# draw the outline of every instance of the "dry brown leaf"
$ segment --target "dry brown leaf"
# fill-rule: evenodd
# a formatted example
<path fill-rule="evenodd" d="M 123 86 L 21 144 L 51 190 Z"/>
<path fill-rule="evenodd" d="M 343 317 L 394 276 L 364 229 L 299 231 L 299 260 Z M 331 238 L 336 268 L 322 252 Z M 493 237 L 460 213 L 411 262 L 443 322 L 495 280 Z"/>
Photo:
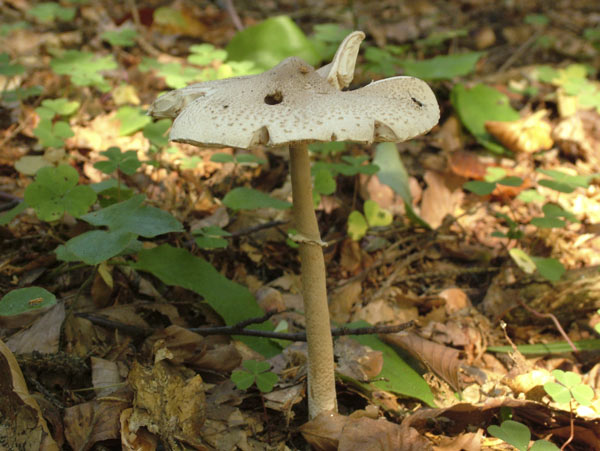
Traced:
<path fill-rule="evenodd" d="M 462 289 L 458 288 L 447 288 L 439 293 L 439 297 L 440 297 L 446 301 L 445 305 L 446 313 L 450 314 L 465 308 L 471 307 L 471 303 L 466 293 Z"/>
<path fill-rule="evenodd" d="M 397 334 L 387 334 L 382 336 L 383 340 L 391 344 L 398 346 L 407 351 L 427 365 L 436 375 L 444 380 L 456 390 L 459 390 L 459 370 L 460 366 L 459 351 L 422 338 L 412 333 L 399 333 Z"/>
<path fill-rule="evenodd" d="M 420 215 L 432 228 L 436 228 L 440 226 L 445 216 L 449 214 L 452 215 L 461 202 L 464 196 L 462 185 L 462 181 L 450 174 L 443 174 L 430 171 L 426 171 L 424 178 L 428 186 L 424 191 L 421 204 Z"/>
<path fill-rule="evenodd" d="M 488 165 L 482 162 L 476 153 L 460 150 L 456 151 L 451 153 L 448 157 L 448 167 L 452 173 L 461 177 L 481 180 L 485 177 Z"/>
<path fill-rule="evenodd" d="M 362 291 L 362 285 L 361 281 L 357 280 L 346 285 L 336 290 L 331 296 L 329 307 L 332 320 L 341 323 L 345 323 L 349 321 L 354 305 L 359 302 Z"/>
<path fill-rule="evenodd" d="M 4 342 L 0 339 L 0 400 L 0 443 L 8 449 L 17 449 L 58 451 L 58 446 L 50 434 L 48 427 L 37 402 L 29 393 L 27 386 L 20 368 L 14 356 Z"/>
<path fill-rule="evenodd" d="M 104 359 L 92 356 L 90 360 L 92 373 L 92 381 L 95 391 L 97 397 L 107 396 L 109 394 L 117 390 L 122 381 L 121 378 L 117 363 Z"/>
<path fill-rule="evenodd" d="M 498 121 L 487 121 L 485 124 L 485 129 L 507 148 L 516 152 L 530 153 L 534 153 L 538 151 L 551 149 L 554 143 L 551 136 L 552 128 L 549 122 L 543 118 L 548 114 L 547 110 L 540 110 L 528 116 L 515 121 L 506 122 Z"/>
<path fill-rule="evenodd" d="M 477 433 L 467 433 L 451 438 L 445 438 L 441 440 L 439 445 L 433 447 L 433 451 L 454 451 L 458 450 L 465 451 L 477 451 L 481 450 L 483 436 L 484 432 L 483 429 L 478 429 Z"/>
<path fill-rule="evenodd" d="M 74 449 L 85 451 L 91 449 L 98 442 L 108 440 L 119 439 L 120 435 L 120 423 L 119 419 L 122 411 L 129 405 L 129 400 L 125 397 L 121 400 L 116 400 L 111 397 L 110 400 L 94 401 L 89 402 L 70 407 L 65 410 L 64 420 L 65 426 L 65 435 L 68 443 Z"/>
<path fill-rule="evenodd" d="M 204 385 L 201 377 L 190 370 L 184 367 L 174 365 L 164 360 L 157 362 L 150 368 L 135 362 L 132 367 L 128 376 L 128 380 L 135 393 L 133 402 L 134 410 L 129 420 L 129 427 L 132 432 L 136 432 L 139 427 L 145 427 L 151 432 L 159 436 L 172 446 L 177 439 L 183 441 L 193 446 L 202 446 L 200 439 L 200 432 L 205 419 L 205 402 Z"/>
<path fill-rule="evenodd" d="M 5 343 L 14 353 L 19 354 L 30 353 L 35 351 L 46 354 L 52 354 L 58 352 L 59 348 L 59 342 L 62 325 L 65 318 L 65 312 L 64 303 L 60 302 L 52 307 L 28 329 L 24 329 L 11 336 Z"/>
<path fill-rule="evenodd" d="M 121 430 L 121 441 L 122 449 L 126 451 L 153 451 L 157 449 L 158 440 L 154 435 L 150 433 L 144 428 L 140 428 L 134 433 L 129 428 L 129 419 L 133 411 L 132 407 L 122 411 L 120 418 Z"/>
<path fill-rule="evenodd" d="M 344 336 L 339 338 L 335 342 L 335 352 L 337 365 L 336 371 L 355 380 L 363 381 L 367 381 L 376 377 L 381 371 L 383 367 L 383 354 L 379 351 L 374 351 L 370 348 L 361 344 L 349 337 Z"/>

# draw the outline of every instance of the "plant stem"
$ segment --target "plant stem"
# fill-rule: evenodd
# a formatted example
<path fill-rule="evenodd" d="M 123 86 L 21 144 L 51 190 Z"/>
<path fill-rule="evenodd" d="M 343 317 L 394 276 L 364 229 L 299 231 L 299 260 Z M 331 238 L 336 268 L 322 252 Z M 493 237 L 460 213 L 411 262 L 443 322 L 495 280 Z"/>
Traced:
<path fill-rule="evenodd" d="M 313 205 L 312 186 L 308 148 L 307 142 L 290 144 L 290 161 L 293 201 L 293 211 L 295 223 L 300 237 L 299 250 L 301 262 L 301 275 L 306 325 L 308 352 L 308 395 L 309 417 L 314 419 L 320 412 L 337 410 L 334 369 L 333 346 L 330 325 L 326 286 L 326 272 L 318 225 Z"/>

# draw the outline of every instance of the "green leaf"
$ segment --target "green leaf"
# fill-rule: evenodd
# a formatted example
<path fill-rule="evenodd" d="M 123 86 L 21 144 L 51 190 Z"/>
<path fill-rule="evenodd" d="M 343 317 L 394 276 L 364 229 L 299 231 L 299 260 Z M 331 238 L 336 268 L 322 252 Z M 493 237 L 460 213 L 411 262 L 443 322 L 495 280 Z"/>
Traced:
<path fill-rule="evenodd" d="M 527 24 L 540 26 L 544 26 L 548 25 L 550 21 L 548 17 L 546 15 L 542 14 L 526 14 L 524 22 Z"/>
<path fill-rule="evenodd" d="M 101 57 L 96 57 L 93 53 L 74 50 L 67 50 L 59 56 L 53 58 L 50 64 L 53 70 L 57 74 L 70 76 L 73 83 L 79 86 L 94 86 L 102 92 L 108 92 L 111 87 L 99 72 L 103 71 L 116 69 L 117 65 L 112 55 Z"/>
<path fill-rule="evenodd" d="M 506 177 L 506 170 L 500 167 L 489 167 L 486 169 L 486 173 L 483 179 L 487 182 L 497 182 L 502 179 Z"/>
<path fill-rule="evenodd" d="M 52 306 L 56 304 L 56 299 L 55 295 L 40 287 L 28 287 L 13 290 L 9 292 L 0 299 L 0 316 L 12 316 L 39 309 Z"/>
<path fill-rule="evenodd" d="M 223 153 L 214 153 L 216 154 L 211 155 L 210 161 L 212 162 L 223 163 L 231 163 L 235 162 L 235 160 L 234 156 L 229 154 Z"/>
<path fill-rule="evenodd" d="M 218 61 L 223 62 L 227 57 L 227 51 L 221 49 L 217 49 L 211 44 L 203 43 L 205 44 L 201 44 L 193 45 L 189 49 L 191 53 L 188 57 L 188 61 L 193 64 L 197 65 L 202 66 L 210 65 L 213 61 Z"/>
<path fill-rule="evenodd" d="M 95 230 L 84 233 L 73 238 L 66 242 L 64 246 L 67 253 L 78 260 L 90 265 L 96 265 L 118 255 L 130 246 L 132 241 L 136 240 L 137 236 L 136 234 L 121 230 L 116 231 Z"/>
<path fill-rule="evenodd" d="M 557 170 L 537 169 L 537 171 L 552 178 L 552 180 L 544 179 L 537 182 L 541 185 L 564 193 L 571 193 L 577 188 L 587 188 L 593 178 L 597 176 L 596 174 L 590 175 L 571 175 Z"/>
<path fill-rule="evenodd" d="M 372 349 L 383 353 L 383 368 L 378 376 L 381 380 L 367 384 L 382 390 L 388 391 L 418 399 L 424 402 L 430 406 L 435 406 L 434 398 L 429 386 L 425 381 L 413 368 L 403 361 L 393 348 L 379 340 L 376 336 L 368 335 L 352 336 L 352 338 L 363 345 L 368 346 Z M 347 325 L 352 328 L 363 327 L 367 327 L 371 325 L 364 321 L 359 321 Z"/>
<path fill-rule="evenodd" d="M 540 202 L 545 200 L 545 197 L 537 192 L 537 191 L 533 189 L 528 189 L 530 190 L 525 190 L 520 193 L 516 198 L 526 203 L 535 202 Z"/>
<path fill-rule="evenodd" d="M 19 75 L 25 72 L 25 68 L 22 65 L 10 62 L 10 57 L 8 53 L 0 53 L 0 75 L 3 75 L 7 77 L 12 77 L 16 75 Z"/>
<path fill-rule="evenodd" d="M 69 116 L 73 114 L 79 108 L 80 104 L 78 101 L 70 101 L 65 98 L 59 98 L 57 99 L 46 99 L 42 101 L 42 106 L 47 108 L 54 112 L 55 114 L 63 116 Z"/>
<path fill-rule="evenodd" d="M 310 39 L 316 50 L 324 61 L 330 61 L 335 54 L 339 45 L 352 30 L 348 28 L 345 28 L 335 23 L 327 23 L 323 24 L 316 24 L 313 28 L 313 33 Z"/>
<path fill-rule="evenodd" d="M 522 185 L 523 183 L 523 179 L 519 177 L 515 176 L 508 176 L 510 177 L 505 177 L 497 181 L 497 184 L 505 186 L 509 186 L 518 187 Z"/>
<path fill-rule="evenodd" d="M 267 393 L 272 391 L 279 378 L 275 373 L 268 371 L 269 372 L 264 372 L 256 375 L 256 384 L 260 391 L 264 393 Z"/>
<path fill-rule="evenodd" d="M 0 214 L 0 227 L 8 224 L 17 216 L 21 213 L 28 207 L 27 203 L 23 201 L 24 202 L 20 202 L 13 208 Z"/>
<path fill-rule="evenodd" d="M 368 229 L 368 225 L 366 220 L 362 213 L 358 211 L 352 211 L 348 217 L 347 222 L 347 232 L 351 239 L 357 241 L 361 239 L 366 233 Z"/>
<path fill-rule="evenodd" d="M 235 384 L 238 389 L 242 390 L 246 390 L 253 385 L 256 379 L 256 376 L 246 371 L 235 370 L 232 373 L 230 378 Z"/>
<path fill-rule="evenodd" d="M 512 420 L 507 420 L 502 422 L 501 426 L 493 425 L 489 426 L 487 430 L 492 435 L 506 442 L 521 451 L 527 451 L 532 432 L 523 424 Z"/>
<path fill-rule="evenodd" d="M 557 259 L 551 258 L 547 258 L 531 257 L 531 259 L 534 263 L 539 273 L 545 278 L 549 280 L 554 282 L 559 280 L 565 272 L 565 268 Z"/>
<path fill-rule="evenodd" d="M 286 201 L 276 199 L 263 192 L 249 188 L 242 187 L 238 187 L 227 193 L 223 200 L 223 204 L 234 210 L 249 210 L 263 208 L 273 208 L 282 210 L 290 208 L 292 204 Z"/>
<path fill-rule="evenodd" d="M 34 135 L 40 140 L 40 144 L 45 147 L 59 148 L 64 146 L 64 139 L 74 136 L 74 134 L 68 123 L 61 121 L 52 122 L 51 120 L 42 118 L 34 130 Z M 44 111 L 50 111 L 42 107 L 35 110 L 37 111 L 41 110 L 42 115 L 46 115 Z M 51 116 L 55 116 L 53 112 Z"/>
<path fill-rule="evenodd" d="M 364 204 L 363 209 L 364 209 L 365 217 L 369 227 L 383 227 L 387 226 L 391 224 L 393 220 L 393 215 L 387 210 L 381 208 L 375 201 L 371 200 L 367 200 Z"/>
<path fill-rule="evenodd" d="M 65 7 L 53 2 L 42 2 L 28 9 L 27 14 L 32 16 L 42 23 L 51 23 L 58 19 L 62 21 L 71 21 L 75 18 L 76 9 L 71 7 Z"/>
<path fill-rule="evenodd" d="M 451 101 L 458 114 L 461 121 L 474 137 L 483 145 L 490 150 L 497 153 L 503 153 L 507 152 L 505 148 L 496 141 L 493 138 L 485 129 L 485 122 L 490 121 L 513 121 L 519 119 L 519 114 L 510 105 L 508 97 L 495 89 L 485 85 L 479 84 L 468 90 L 465 85 L 456 84 L 451 93 Z"/>
<path fill-rule="evenodd" d="M 119 147 L 111 147 L 105 151 L 100 152 L 100 154 L 108 158 L 108 161 L 100 161 L 94 164 L 94 168 L 99 170 L 106 174 L 109 174 L 117 170 L 117 169 L 128 175 L 132 175 L 141 167 L 141 163 L 138 159 L 137 152 L 133 150 L 122 153 Z"/>
<path fill-rule="evenodd" d="M 538 440 L 533 443 L 533 444 L 529 450 L 530 451 L 559 451 L 558 447 L 552 443 L 545 440 Z"/>
<path fill-rule="evenodd" d="M 247 369 L 250 373 L 257 374 L 266 371 L 270 369 L 270 365 L 269 363 L 265 361 L 260 361 L 254 360 L 250 359 L 252 360 L 247 360 L 243 362 L 243 367 Z"/>
<path fill-rule="evenodd" d="M 321 153 L 325 155 L 336 154 L 334 153 L 340 152 L 346 149 L 347 143 L 343 141 L 334 141 L 332 142 L 318 142 L 309 144 L 309 150 L 313 152 Z"/>
<path fill-rule="evenodd" d="M 137 37 L 137 31 L 132 28 L 123 28 L 125 29 L 107 31 L 101 34 L 101 39 L 109 43 L 113 46 L 128 47 L 134 46 L 136 42 L 134 41 Z"/>
<path fill-rule="evenodd" d="M 401 63 L 406 75 L 414 76 L 420 78 L 428 80 L 444 80 L 466 75 L 474 71 L 477 62 L 485 52 L 470 52 L 467 53 L 437 56 L 431 59 L 418 61 L 405 61 Z"/>
<path fill-rule="evenodd" d="M 28 99 L 32 97 L 36 97 L 42 94 L 44 90 L 41 86 L 33 86 L 25 88 L 20 87 L 11 90 L 7 90 L 0 92 L 0 98 L 6 102 L 12 102 L 23 101 Z"/>
<path fill-rule="evenodd" d="M 181 159 L 180 165 L 181 169 L 194 169 L 203 163 L 203 161 L 201 157 L 197 156 L 192 156 L 194 157 L 185 158 Z"/>
<path fill-rule="evenodd" d="M 337 187 L 336 182 L 333 176 L 329 170 L 325 169 L 321 169 L 316 172 L 314 179 L 314 191 L 319 194 L 330 195 L 335 192 Z"/>
<path fill-rule="evenodd" d="M 287 16 L 279 16 L 267 19 L 236 34 L 226 47 L 229 60 L 236 61 L 248 60 L 253 62 L 260 68 L 264 70 L 271 68 L 287 57 L 296 56 L 314 66 L 320 62 L 320 56 L 299 27 Z"/>
<path fill-rule="evenodd" d="M 267 164 L 266 160 L 263 159 L 256 156 L 252 154 L 238 154 L 236 157 L 237 164 L 238 163 L 242 165 L 246 165 Z"/>
<path fill-rule="evenodd" d="M 560 403 L 569 403 L 572 398 L 571 394 L 568 388 L 561 384 L 553 382 L 549 382 L 544 384 L 544 390 L 552 397 L 555 402 Z"/>
<path fill-rule="evenodd" d="M 581 376 L 576 373 L 570 371 L 566 371 L 555 369 L 551 373 L 557 381 L 566 387 L 571 388 L 581 383 Z"/>
<path fill-rule="evenodd" d="M 202 249 L 222 249 L 228 247 L 228 242 L 226 239 L 207 236 L 199 236 L 195 238 L 195 242 L 198 247 Z"/>
<path fill-rule="evenodd" d="M 580 384 L 572 388 L 571 391 L 574 398 L 580 405 L 584 406 L 588 406 L 592 404 L 592 400 L 594 396 L 594 390 L 589 386 L 584 384 Z"/>
<path fill-rule="evenodd" d="M 96 200 L 96 194 L 89 186 L 81 185 L 77 186 L 79 175 L 75 169 L 67 165 L 62 165 L 56 168 L 52 167 L 44 167 L 38 171 L 34 182 L 25 189 L 25 200 L 30 207 L 34 208 L 39 219 L 49 221 L 60 219 L 66 211 L 75 217 L 83 215 Z"/>
<path fill-rule="evenodd" d="M 178 286 L 192 291 L 204 297 L 205 302 L 209 304 L 223 319 L 228 326 L 250 318 L 262 317 L 264 313 L 248 289 L 228 279 L 202 258 L 194 256 L 184 249 L 178 249 L 165 244 L 152 249 L 140 251 L 138 261 L 133 266 L 137 269 L 152 273 L 165 284 Z M 237 337 L 256 351 L 269 358 L 279 353 L 281 349 L 271 341 L 255 337 Z M 272 330 L 273 326 L 271 322 L 266 322 L 252 327 L 258 330 Z"/>
<path fill-rule="evenodd" d="M 463 184 L 463 188 L 478 195 L 483 196 L 491 194 L 496 188 L 496 183 L 487 182 L 481 181 L 469 181 Z"/>
<path fill-rule="evenodd" d="M 165 211 L 154 207 L 141 205 L 145 197 L 141 194 L 132 197 L 126 201 L 118 203 L 83 216 L 79 218 L 97 227 L 102 226 L 106 226 L 113 231 L 133 233 L 147 238 L 151 238 L 162 234 L 183 231 L 181 223 L 174 218 L 171 214 Z"/>
<path fill-rule="evenodd" d="M 543 354 L 559 354 L 571 352 L 573 351 L 569 343 L 564 341 L 552 343 L 529 345 L 518 345 L 517 348 L 523 354 Z M 591 351 L 600 351 L 600 339 L 591 339 L 589 340 L 582 340 L 574 342 L 573 343 L 578 351 L 590 350 Z M 487 348 L 487 351 L 494 352 L 511 352 L 514 350 L 509 346 L 492 346 Z"/>
<path fill-rule="evenodd" d="M 126 105 L 119 108 L 115 117 L 120 121 L 120 135 L 125 136 L 130 135 L 142 129 L 152 122 L 152 118 L 146 114 L 141 108 Z"/>
<path fill-rule="evenodd" d="M 560 219 L 552 217 L 537 217 L 532 219 L 530 223 L 540 228 L 561 228 L 565 226 L 566 222 Z"/>
<path fill-rule="evenodd" d="M 167 146 L 169 142 L 169 138 L 166 135 L 167 132 L 172 123 L 172 120 L 168 118 L 164 118 L 159 120 L 155 122 L 150 122 L 144 126 L 143 130 L 143 134 L 151 143 L 157 147 L 161 148 Z"/>

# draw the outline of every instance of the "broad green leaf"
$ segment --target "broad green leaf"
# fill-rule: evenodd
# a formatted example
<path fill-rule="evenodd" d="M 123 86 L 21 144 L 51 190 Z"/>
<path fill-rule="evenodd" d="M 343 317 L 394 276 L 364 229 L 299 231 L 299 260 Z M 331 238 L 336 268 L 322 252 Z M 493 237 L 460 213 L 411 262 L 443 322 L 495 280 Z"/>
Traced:
<path fill-rule="evenodd" d="M 120 230 L 116 231 L 94 230 L 86 232 L 75 237 L 66 242 L 64 246 L 68 254 L 89 265 L 96 265 L 118 255 L 130 246 L 132 241 L 136 240 L 137 235 L 129 232 Z"/>
<path fill-rule="evenodd" d="M 166 134 L 168 130 L 172 123 L 172 120 L 168 118 L 164 118 L 159 120 L 155 122 L 150 122 L 144 126 L 143 130 L 143 134 L 151 143 L 157 147 L 161 148 L 167 146 L 169 142 L 169 138 Z"/>
<path fill-rule="evenodd" d="M 521 451 L 527 451 L 531 437 L 531 433 L 527 426 L 521 423 L 511 420 L 507 420 L 502 422 L 501 426 L 493 425 L 489 426 L 487 430 L 492 435 L 506 442 Z"/>
<path fill-rule="evenodd" d="M 0 24 L 0 37 L 4 37 L 9 35 L 13 32 L 17 30 L 26 29 L 30 28 L 30 24 L 25 21 L 16 21 L 18 22 Z M 0 58 L 1 61 L 1 55 Z"/>
<path fill-rule="evenodd" d="M 147 238 L 151 238 L 166 233 L 184 231 L 181 223 L 177 220 L 168 212 L 154 207 L 142 205 L 145 196 L 140 194 L 132 197 L 126 201 L 118 203 L 80 217 L 81 219 L 95 226 L 106 226 L 113 231 L 127 232 L 142 236 Z"/>
<path fill-rule="evenodd" d="M 12 77 L 16 75 L 19 75 L 25 72 L 25 68 L 21 65 L 16 63 L 11 63 L 9 53 L 0 53 L 0 75 L 3 75 L 7 77 Z"/>
<path fill-rule="evenodd" d="M 45 221 L 51 221 L 60 219 L 66 211 L 76 217 L 83 215 L 96 200 L 96 194 L 89 186 L 77 185 L 79 175 L 75 169 L 67 165 L 62 165 L 56 168 L 52 167 L 44 167 L 38 171 L 34 182 L 25 189 L 25 200 L 29 206 L 35 209 L 38 218 Z"/>
<path fill-rule="evenodd" d="M 387 226 L 391 224 L 393 220 L 393 215 L 389 211 L 382 208 L 375 201 L 371 200 L 367 200 L 364 204 L 363 208 L 366 220 L 370 228 L 371 227 L 383 227 Z"/>
<path fill-rule="evenodd" d="M 0 299 L 0 316 L 12 316 L 39 309 L 51 306 L 57 303 L 55 295 L 41 287 L 27 287 L 10 291 Z"/>
<path fill-rule="evenodd" d="M 152 122 L 152 118 L 146 114 L 141 108 L 130 106 L 123 106 L 119 108 L 115 117 L 120 121 L 120 135 L 125 136 L 130 135 L 142 129 Z"/>
<path fill-rule="evenodd" d="M 483 196 L 491 194 L 496 188 L 496 183 L 492 182 L 478 181 L 468 181 L 463 184 L 463 188 L 478 195 Z"/>
<path fill-rule="evenodd" d="M 538 169 L 537 171 L 552 178 L 552 180 L 544 179 L 537 182 L 541 185 L 564 193 L 571 193 L 577 188 L 587 188 L 593 178 L 597 176 L 596 174 L 590 175 L 572 175 L 556 170 Z"/>
<path fill-rule="evenodd" d="M 430 406 L 435 406 L 434 398 L 429 386 L 425 381 L 413 368 L 403 361 L 393 348 L 384 343 L 375 336 L 369 335 L 362 335 L 351 337 L 363 345 L 368 346 L 372 349 L 383 353 L 383 368 L 378 376 L 381 380 L 364 385 L 370 385 L 382 390 L 389 391 L 421 400 Z M 371 325 L 364 321 L 359 321 L 347 325 L 352 328 L 363 327 L 367 327 Z"/>
<path fill-rule="evenodd" d="M 362 213 L 358 211 L 352 211 L 348 217 L 347 222 L 347 232 L 351 239 L 357 241 L 363 238 L 366 233 L 368 229 L 368 225 L 366 220 Z"/>
<path fill-rule="evenodd" d="M 536 270 L 536 265 L 531 257 L 526 253 L 522 250 L 517 248 L 512 248 L 514 249 L 510 249 L 509 254 L 518 267 L 522 269 L 526 274 L 531 274 Z"/>
<path fill-rule="evenodd" d="M 414 76 L 420 78 L 428 80 L 437 79 L 437 80 L 450 79 L 457 77 L 466 75 L 474 71 L 476 63 L 484 53 L 482 52 L 469 52 L 469 53 L 446 55 L 437 56 L 431 59 L 416 61 L 405 61 L 401 63 L 406 75 Z"/>
<path fill-rule="evenodd" d="M 324 61 L 330 61 L 335 54 L 339 45 L 352 30 L 348 28 L 345 28 L 335 23 L 327 23 L 323 24 L 316 24 L 313 28 L 313 33 L 310 39 L 316 50 Z"/>
<path fill-rule="evenodd" d="M 22 201 L 13 208 L 0 214 L 0 226 L 4 226 L 11 222 L 14 218 L 24 211 L 28 206 L 26 202 Z"/>
<path fill-rule="evenodd" d="M 164 6 L 156 9 L 153 14 L 153 19 L 157 24 L 165 26 L 172 27 L 177 28 L 175 29 L 185 28 L 187 23 L 185 18 L 182 12 L 177 9 Z"/>
<path fill-rule="evenodd" d="M 309 144 L 309 150 L 313 152 L 321 153 L 325 155 L 334 154 L 342 151 L 346 149 L 347 143 L 343 141 L 335 141 L 331 142 L 318 142 Z"/>
<path fill-rule="evenodd" d="M 113 46 L 128 47 L 134 46 L 136 42 L 135 40 L 137 37 L 137 31 L 132 28 L 123 28 L 125 29 L 107 31 L 101 34 L 101 39 L 109 43 Z"/>
<path fill-rule="evenodd" d="M 539 273 L 545 278 L 551 281 L 558 281 L 562 276 L 565 272 L 565 268 L 557 259 L 551 258 L 547 258 L 531 257 L 531 259 L 534 263 Z"/>
<path fill-rule="evenodd" d="M 522 185 L 523 183 L 523 179 L 519 177 L 515 176 L 508 176 L 510 177 L 505 177 L 497 181 L 497 184 L 505 186 L 509 186 L 518 187 Z"/>
<path fill-rule="evenodd" d="M 316 172 L 314 179 L 314 191 L 319 194 L 330 195 L 335 192 L 337 187 L 336 182 L 333 176 L 329 170 L 325 169 L 321 169 Z"/>
<path fill-rule="evenodd" d="M 228 60 L 237 61 L 250 60 L 264 70 L 271 68 L 287 57 L 296 56 L 314 66 L 320 62 L 320 56 L 303 32 L 288 16 L 278 16 L 267 19 L 236 34 L 231 40 L 225 49 L 228 55 Z"/>
<path fill-rule="evenodd" d="M 506 177 L 506 171 L 504 168 L 498 167 L 489 167 L 486 169 L 486 173 L 483 179 L 487 182 L 497 182 L 502 179 Z"/>
<path fill-rule="evenodd" d="M 497 153 L 502 153 L 506 152 L 503 146 L 498 143 L 485 129 L 485 122 L 490 121 L 513 121 L 519 119 L 519 113 L 513 109 L 510 105 L 508 97 L 495 89 L 485 85 L 479 84 L 468 90 L 464 84 L 456 84 L 451 93 L 451 101 L 459 116 L 461 121 L 474 137 L 483 145 L 490 150 Z"/>
<path fill-rule="evenodd" d="M 230 379 L 235 383 L 235 384 L 238 389 L 242 390 L 246 390 L 253 385 L 256 379 L 255 375 L 246 371 L 236 370 L 232 372 Z"/>
<path fill-rule="evenodd" d="M 238 187 L 227 193 L 223 200 L 223 204 L 234 210 L 242 210 L 247 209 L 249 210 L 263 208 L 273 208 L 282 210 L 290 208 L 292 204 L 286 201 L 276 199 L 263 192 L 249 188 L 242 187 Z"/>
<path fill-rule="evenodd" d="M 228 326 L 250 318 L 262 317 L 264 313 L 248 289 L 228 279 L 202 258 L 194 256 L 184 249 L 175 248 L 168 245 L 162 245 L 152 249 L 140 251 L 137 263 L 133 265 L 136 269 L 150 272 L 160 279 L 165 284 L 178 286 L 192 291 L 204 297 L 205 302 L 209 304 L 223 319 Z M 279 353 L 281 349 L 271 341 L 255 337 L 237 337 L 242 341 L 264 356 L 269 358 Z M 269 321 L 258 325 L 253 325 L 252 329 L 265 330 L 273 330 L 273 325 Z"/>

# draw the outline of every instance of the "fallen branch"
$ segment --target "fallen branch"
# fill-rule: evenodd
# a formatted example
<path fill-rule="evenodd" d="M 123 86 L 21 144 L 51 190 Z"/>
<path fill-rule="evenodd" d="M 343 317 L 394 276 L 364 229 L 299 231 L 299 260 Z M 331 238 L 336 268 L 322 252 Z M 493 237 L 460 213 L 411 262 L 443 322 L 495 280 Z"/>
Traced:
<path fill-rule="evenodd" d="M 306 341 L 306 332 L 289 333 L 250 329 L 245 328 L 250 325 L 263 323 L 275 314 L 281 312 L 270 312 L 261 317 L 251 318 L 230 326 L 201 327 L 197 328 L 188 328 L 187 330 L 203 335 L 228 335 L 251 336 L 286 340 L 291 341 Z M 132 336 L 141 337 L 145 337 L 151 335 L 156 330 L 126 324 L 98 315 L 86 313 L 76 313 L 75 316 L 86 319 L 96 325 L 113 329 Z M 382 334 L 396 333 L 408 329 L 414 325 L 413 320 L 402 324 L 387 326 L 374 326 L 358 328 L 341 327 L 337 328 L 332 328 L 331 332 L 333 336 Z"/>

